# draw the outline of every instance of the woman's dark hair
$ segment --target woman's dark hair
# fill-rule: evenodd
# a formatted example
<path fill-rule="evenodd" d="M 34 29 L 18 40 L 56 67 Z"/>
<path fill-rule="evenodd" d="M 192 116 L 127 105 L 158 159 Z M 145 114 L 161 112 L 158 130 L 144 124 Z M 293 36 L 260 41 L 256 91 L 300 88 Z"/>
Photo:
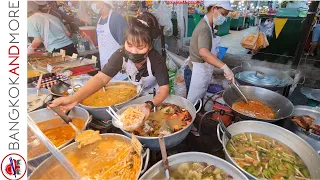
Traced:
<path fill-rule="evenodd" d="M 151 47 L 153 45 L 153 41 L 158 38 L 161 34 L 161 30 L 159 29 L 159 25 L 157 20 L 155 16 L 154 17 L 151 13 L 145 12 L 144 13 L 136 18 L 134 18 L 130 19 L 128 28 L 125 32 L 124 37 L 126 40 L 130 42 L 136 46 L 140 46 L 147 45 Z"/>
<path fill-rule="evenodd" d="M 207 7 L 207 12 L 210 12 L 213 7 L 216 7 L 218 11 L 221 7 L 213 6 L 212 5 Z"/>

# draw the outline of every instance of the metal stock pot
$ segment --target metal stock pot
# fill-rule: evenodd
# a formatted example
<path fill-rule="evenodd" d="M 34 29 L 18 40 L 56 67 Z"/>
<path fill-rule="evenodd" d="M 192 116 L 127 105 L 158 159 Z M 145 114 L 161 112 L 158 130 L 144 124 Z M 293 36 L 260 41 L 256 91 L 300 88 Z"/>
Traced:
<path fill-rule="evenodd" d="M 105 110 L 110 106 L 101 107 L 87 106 L 80 103 L 79 106 L 83 107 L 85 109 L 92 115 L 94 120 L 108 120 L 112 119 L 111 115 Z M 79 77 L 81 78 L 77 78 L 70 80 L 70 82 L 71 86 L 77 88 L 75 87 L 80 87 L 84 86 L 91 77 Z M 137 85 L 137 95 L 126 101 L 118 104 L 112 105 L 119 109 L 123 107 L 124 105 L 137 97 L 139 97 L 143 89 L 144 88 L 140 85 Z M 132 84 L 131 82 L 127 81 L 114 81 L 107 83 L 110 84 L 118 82 L 124 83 L 128 83 Z"/>
<path fill-rule="evenodd" d="M 232 134 L 230 135 L 236 135 L 241 133 L 245 133 L 249 132 L 263 134 L 275 139 L 281 142 L 292 149 L 296 153 L 299 155 L 306 165 L 310 173 L 312 179 L 318 179 L 320 176 L 320 157 L 316 151 L 306 142 L 301 138 L 289 131 L 276 125 L 270 123 L 255 121 L 241 121 L 228 126 L 227 130 Z M 228 140 L 224 131 L 221 137 L 220 128 L 220 123 L 217 128 L 218 139 L 223 146 L 226 160 L 233 164 L 247 175 L 248 178 L 253 179 L 257 179 L 248 173 L 239 166 L 231 157 L 227 151 L 226 147 Z"/>
<path fill-rule="evenodd" d="M 49 120 L 58 118 L 59 117 L 55 115 L 53 111 L 46 108 L 38 110 L 28 113 L 35 123 L 38 123 L 43 122 Z M 88 124 L 92 119 L 92 118 L 86 110 L 80 107 L 74 107 L 70 112 L 68 116 L 72 118 L 77 118 L 82 120 L 85 121 L 84 127 L 81 129 L 84 130 Z M 49 151 L 42 153 L 35 157 L 30 159 L 28 159 L 28 164 L 31 166 L 35 167 L 40 163 L 46 159 L 51 155 Z M 28 143 L 28 151 L 31 151 L 36 150 L 37 146 L 39 146 L 39 143 L 43 145 L 42 142 L 33 142 Z M 60 149 L 64 147 L 73 141 L 73 139 L 70 139 L 70 140 L 58 147 L 56 147 Z M 30 136 L 30 134 L 27 135 Z"/>
<path fill-rule="evenodd" d="M 41 164 L 35 170 L 28 178 L 29 179 L 39 179 L 47 173 L 49 173 L 48 176 L 52 175 L 51 174 L 48 170 L 52 169 L 56 169 L 53 171 L 60 176 L 58 177 L 51 177 L 54 179 L 72 179 L 72 178 L 69 173 L 67 173 L 65 169 L 58 162 L 55 157 L 50 157 Z M 148 149 L 147 148 L 141 156 L 141 163 L 138 176 L 142 174 L 146 171 L 148 164 L 150 154 L 150 150 Z M 70 152 L 75 151 L 78 149 L 78 144 L 75 142 L 61 149 L 62 154 L 66 154 Z M 105 134 L 101 134 L 102 137 L 108 137 L 113 136 L 122 137 L 120 138 L 130 143 L 131 139 L 123 135 L 112 133 L 107 133 Z M 142 160 L 145 159 L 145 161 Z"/>
<path fill-rule="evenodd" d="M 213 165 L 221 169 L 228 174 L 232 176 L 233 176 L 234 179 L 245 180 L 247 179 L 245 175 L 231 164 L 226 161 L 222 159 L 209 154 L 204 153 L 200 152 L 188 152 L 184 153 L 181 153 L 170 156 L 168 159 L 169 166 L 171 166 L 186 162 L 205 162 L 211 165 Z M 155 176 L 161 172 L 164 172 L 164 167 L 163 169 L 162 161 L 159 161 L 159 162 L 152 166 L 140 179 L 141 180 L 147 180 L 154 179 L 154 175 Z"/>
<path fill-rule="evenodd" d="M 200 111 L 202 105 L 202 101 L 198 100 L 195 105 L 199 102 L 200 102 L 200 106 L 197 111 L 194 106 L 191 102 L 186 99 L 179 96 L 173 95 L 169 95 L 164 102 L 172 104 L 177 105 L 187 110 L 188 110 L 192 117 L 192 120 L 190 124 L 184 128 L 172 134 L 168 135 L 164 137 L 166 146 L 166 148 L 170 148 L 175 146 L 182 142 L 186 137 L 190 131 L 194 120 L 196 117 L 196 113 Z M 142 144 L 147 145 L 145 146 L 149 148 L 152 150 L 160 150 L 159 139 L 158 137 L 150 137 L 136 136 Z M 153 96 L 152 95 L 149 95 L 141 97 L 129 102 L 128 105 L 133 104 L 142 104 L 146 102 L 147 101 L 152 100 Z M 131 137 L 131 133 L 121 129 L 126 136 Z M 120 114 L 126 109 L 125 106 L 116 113 Z"/>

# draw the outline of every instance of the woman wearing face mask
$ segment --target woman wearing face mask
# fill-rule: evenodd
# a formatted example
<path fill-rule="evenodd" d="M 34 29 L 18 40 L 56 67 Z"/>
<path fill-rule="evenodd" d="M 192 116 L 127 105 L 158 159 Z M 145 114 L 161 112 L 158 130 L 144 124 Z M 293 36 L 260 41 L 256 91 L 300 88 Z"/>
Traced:
<path fill-rule="evenodd" d="M 109 82 L 117 73 L 121 71 L 126 73 L 126 74 L 133 83 L 138 84 L 144 84 L 144 93 L 149 94 L 147 93 L 152 92 L 155 87 L 158 91 L 156 95 L 152 100 L 145 103 L 145 105 L 149 110 L 163 102 L 169 96 L 169 79 L 168 72 L 165 61 L 157 51 L 153 49 L 153 42 L 161 33 L 157 20 L 152 14 L 144 12 L 140 17 L 132 19 L 127 30 L 125 32 L 125 42 L 124 46 L 113 53 L 108 62 L 100 72 L 89 80 L 83 87 L 72 96 L 59 98 L 53 101 L 53 104 L 49 105 L 52 107 L 59 106 L 64 110 L 68 110 L 72 108 L 77 104 L 96 92 Z"/>
<path fill-rule="evenodd" d="M 235 80 L 234 79 L 234 75 L 228 66 L 221 61 L 217 57 L 217 44 L 218 40 L 215 36 L 213 30 L 216 25 L 220 25 L 224 23 L 229 12 L 233 10 L 231 6 L 229 1 L 220 1 L 222 2 L 214 1 L 208 1 L 204 0 L 204 4 L 207 8 L 207 13 L 204 18 L 200 21 L 194 30 L 191 38 L 189 50 L 190 56 L 187 60 L 188 65 L 185 69 L 184 74 L 188 92 L 188 96 L 187 99 L 194 103 L 197 99 L 205 97 L 204 96 L 208 86 L 212 79 L 213 67 L 216 67 L 223 70 L 225 78 L 231 81 Z"/>
<path fill-rule="evenodd" d="M 115 51 L 120 48 L 120 47 L 124 42 L 123 34 L 127 27 L 127 23 L 124 17 L 120 14 L 116 12 L 112 11 L 113 6 L 112 1 L 98 1 L 91 4 L 92 9 L 95 13 L 100 15 L 97 25 L 96 29 L 97 33 L 98 44 L 100 57 L 100 67 L 102 68 L 108 61 L 108 60 Z M 126 78 L 126 77 L 119 74 L 114 79 L 122 80 Z"/>

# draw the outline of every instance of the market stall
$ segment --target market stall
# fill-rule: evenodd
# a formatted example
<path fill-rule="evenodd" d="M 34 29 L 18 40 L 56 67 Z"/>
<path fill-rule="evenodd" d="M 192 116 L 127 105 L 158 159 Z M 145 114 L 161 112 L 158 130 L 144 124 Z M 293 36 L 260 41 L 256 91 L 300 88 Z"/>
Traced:
<path fill-rule="evenodd" d="M 174 52 L 162 49 L 166 56 L 166 66 L 169 71 L 170 93 L 164 101 L 155 106 L 151 106 L 148 112 L 142 104 L 148 104 L 157 94 L 155 87 L 152 94 L 144 89 L 146 84 L 134 83 L 126 80 L 118 81 L 114 80 L 102 85 L 96 92 L 81 101 L 70 111 L 63 112 L 57 107 L 49 109 L 45 107 L 60 97 L 70 97 L 83 88 L 93 77 L 87 74 L 96 71 L 98 59 L 93 33 L 88 40 L 79 32 L 78 36 L 81 52 L 68 57 L 64 51 L 57 53 L 41 53 L 28 56 L 28 81 L 29 85 L 28 98 L 28 179 L 170 179 L 285 179 L 316 179 L 320 177 L 320 152 L 319 139 L 320 135 L 319 108 L 307 106 L 294 102 L 288 91 L 299 82 L 287 72 L 258 66 L 240 66 L 232 69 L 237 83 L 225 83 L 219 79 L 220 72 L 216 72 L 215 77 L 205 89 L 206 93 L 205 98 L 198 98 L 193 105 L 186 97 L 186 85 L 183 76 L 185 59 Z M 128 4 L 119 3 L 115 9 L 120 11 L 129 4 L 130 11 L 124 12 L 127 16 L 135 16 L 140 6 L 151 12 L 153 4 L 149 1 L 142 3 L 128 2 Z M 218 27 L 218 35 L 222 36 L 228 34 L 233 18 L 229 19 Z M 310 90 L 306 96 L 320 102 L 319 90 Z M 201 19 L 201 15 L 191 15 L 194 26 Z M 261 46 L 268 47 L 265 35 L 261 32 Z M 246 20 L 239 18 L 235 25 L 243 24 Z M 81 30 L 93 30 L 87 26 Z M 268 39 L 271 47 L 272 40 Z"/>

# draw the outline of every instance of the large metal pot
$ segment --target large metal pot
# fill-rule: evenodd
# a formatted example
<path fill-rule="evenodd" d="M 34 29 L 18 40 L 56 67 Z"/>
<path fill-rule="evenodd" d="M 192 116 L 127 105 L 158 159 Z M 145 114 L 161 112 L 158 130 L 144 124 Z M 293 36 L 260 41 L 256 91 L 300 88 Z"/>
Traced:
<path fill-rule="evenodd" d="M 240 89 L 247 98 L 249 100 L 257 100 L 262 102 L 268 106 L 276 113 L 276 117 L 273 119 L 269 120 L 257 118 L 254 118 L 238 112 L 233 109 L 234 113 L 244 120 L 257 120 L 261 121 L 274 122 L 282 119 L 286 119 L 288 117 L 293 113 L 293 109 L 294 107 L 290 100 L 283 96 L 277 93 L 267 89 L 258 87 L 250 86 L 239 86 Z M 223 94 L 223 98 L 227 105 L 232 109 L 233 102 L 234 103 L 238 101 L 241 100 L 241 96 L 239 96 L 237 91 L 233 88 L 228 88 Z"/>
<path fill-rule="evenodd" d="M 29 179 L 39 179 L 50 169 L 55 169 L 55 172 L 59 173 L 59 177 L 51 177 L 54 179 L 72 179 L 72 178 L 66 171 L 58 162 L 55 157 L 50 157 L 41 164 L 35 170 L 28 178 Z M 140 170 L 139 169 L 140 174 L 139 175 L 143 173 L 147 168 L 149 159 L 150 151 L 149 149 L 146 149 L 142 155 L 141 157 L 141 161 Z M 62 154 L 66 154 L 70 152 L 75 151 L 78 149 L 78 144 L 75 142 L 61 149 Z M 108 137 L 115 136 L 120 137 L 125 141 L 129 143 L 131 142 L 131 139 L 125 136 L 120 134 L 110 133 L 104 133 L 106 134 L 101 134 L 102 137 Z M 145 159 L 145 161 L 142 160 Z M 51 174 L 47 175 L 50 176 L 50 175 Z"/>
<path fill-rule="evenodd" d="M 169 166 L 177 165 L 178 164 L 188 162 L 205 162 L 211 165 L 213 165 L 221 169 L 225 172 L 230 175 L 235 179 L 242 180 L 248 179 L 244 174 L 228 162 L 222 159 L 209 154 L 204 153 L 200 152 L 187 152 L 185 153 L 181 153 L 170 156 L 168 159 Z M 162 161 L 159 161 L 159 162 L 152 166 L 140 179 L 141 180 L 145 179 L 146 180 L 154 179 L 155 176 L 161 172 L 164 172 Z"/>
<path fill-rule="evenodd" d="M 276 125 L 270 123 L 255 121 L 241 121 L 228 126 L 227 130 L 233 135 L 250 132 L 255 133 L 263 134 L 275 139 L 283 143 L 292 149 L 296 153 L 300 156 L 306 165 L 310 173 L 312 179 L 318 179 L 320 176 L 320 157 L 314 149 L 306 142 L 301 138 L 289 131 Z M 231 157 L 227 151 L 226 147 L 228 140 L 226 136 L 225 132 L 223 132 L 222 139 L 220 133 L 220 125 L 218 125 L 217 130 L 218 138 L 223 146 L 225 154 L 226 160 L 233 164 L 247 175 L 250 179 L 257 179 L 248 173 L 239 166 L 237 164 Z"/>
<path fill-rule="evenodd" d="M 53 111 L 45 108 L 29 113 L 30 117 L 32 118 L 35 123 L 39 123 L 45 121 L 58 118 L 57 117 Z M 70 111 L 71 112 L 67 115 L 72 118 L 77 118 L 81 119 L 86 122 L 85 123 L 84 127 L 81 129 L 84 130 L 92 118 L 86 110 L 80 107 L 75 107 Z M 28 164 L 31 166 L 35 167 L 51 155 L 50 152 L 46 152 L 44 153 L 39 155 L 31 159 L 28 159 Z M 73 139 L 71 139 L 57 148 L 61 149 L 73 141 Z M 37 148 L 36 146 L 34 147 L 33 146 L 31 142 L 31 147 L 28 147 L 28 151 L 32 151 L 34 149 L 33 148 Z M 42 142 L 39 143 L 44 146 L 42 143 Z"/>
<path fill-rule="evenodd" d="M 85 109 L 92 115 L 94 120 L 108 120 L 112 119 L 111 115 L 105 110 L 110 106 L 100 107 L 87 106 L 80 103 L 79 106 L 83 107 Z M 92 77 L 80 77 L 82 78 L 77 78 L 70 80 L 72 88 L 73 87 L 82 86 Z M 124 105 L 137 97 L 139 97 L 143 89 L 144 88 L 140 85 L 137 85 L 137 95 L 134 97 L 122 103 L 112 105 L 119 109 L 123 107 Z M 107 83 L 110 84 L 118 82 L 131 84 L 131 82 L 127 81 L 114 81 Z"/>
<path fill-rule="evenodd" d="M 186 99 L 179 96 L 173 95 L 169 95 L 164 102 L 174 104 L 184 108 L 189 111 L 192 117 L 192 121 L 188 126 L 181 130 L 172 134 L 168 135 L 164 137 L 165 143 L 167 149 L 175 146 L 182 142 L 186 137 L 190 131 L 194 120 L 196 118 L 196 114 L 201 108 L 202 104 L 201 100 L 199 100 L 195 103 L 200 102 L 200 105 L 197 111 L 194 106 L 191 102 Z M 149 137 L 137 136 L 137 137 L 141 143 L 145 145 L 152 150 L 160 150 L 159 139 L 158 137 Z M 133 104 L 142 104 L 153 99 L 153 95 L 148 95 L 146 96 L 140 97 L 134 100 L 129 102 L 128 105 Z M 128 132 L 122 129 L 121 129 L 126 136 L 131 137 L 131 133 Z M 120 114 L 126 109 L 125 107 L 116 112 Z"/>
<path fill-rule="evenodd" d="M 266 88 L 275 91 L 282 90 L 293 83 L 293 79 L 287 74 L 279 70 L 264 67 L 256 66 L 252 66 L 248 65 L 250 66 L 239 66 L 232 69 L 233 73 L 234 73 L 237 80 L 241 85 L 252 85 L 254 86 Z"/>
<path fill-rule="evenodd" d="M 309 132 L 297 125 L 290 119 L 288 119 L 285 124 L 284 126 L 300 137 L 306 141 L 320 154 L 320 136 Z M 304 106 L 300 105 L 298 106 L 294 106 L 294 111 L 292 115 L 293 116 L 302 116 L 307 115 L 312 117 L 315 118 L 315 124 L 320 125 L 320 108 L 315 108 L 308 106 Z"/>

